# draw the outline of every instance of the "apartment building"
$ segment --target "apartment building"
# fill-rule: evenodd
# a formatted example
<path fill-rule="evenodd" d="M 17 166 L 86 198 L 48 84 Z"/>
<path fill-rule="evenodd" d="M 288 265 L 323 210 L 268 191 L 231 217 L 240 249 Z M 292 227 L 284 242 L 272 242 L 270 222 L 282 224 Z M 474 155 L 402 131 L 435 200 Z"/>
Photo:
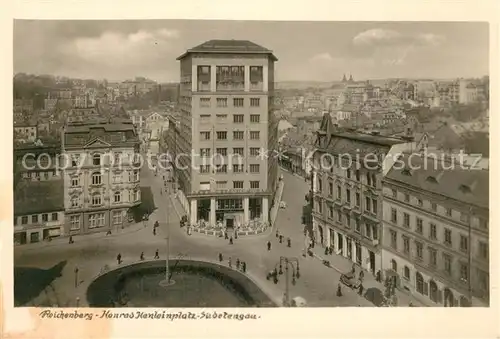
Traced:
<path fill-rule="evenodd" d="M 29 181 L 38 181 L 57 180 L 61 179 L 61 174 L 57 166 L 59 161 L 58 157 L 61 149 L 60 144 L 43 145 L 34 143 L 35 144 L 16 145 L 14 149 L 14 158 L 17 174 L 20 178 Z"/>
<path fill-rule="evenodd" d="M 489 172 L 485 170 L 474 170 L 463 168 L 458 164 L 452 165 L 444 160 L 407 155 L 400 159 L 403 166 L 394 166 L 383 180 L 383 229 L 383 268 L 385 272 L 396 276 L 399 287 L 407 290 L 429 303 L 439 306 L 487 306 L 489 301 L 489 233 L 488 229 L 489 213 Z"/>
<path fill-rule="evenodd" d="M 385 137 L 374 134 L 366 134 L 349 130 L 342 130 L 335 126 L 328 115 L 325 115 L 321 128 L 317 133 L 316 150 L 313 155 L 312 202 L 313 231 L 315 242 L 333 249 L 336 254 L 347 258 L 375 274 L 382 269 L 382 250 L 379 242 L 382 237 L 382 179 L 394 162 L 398 153 L 406 151 L 415 147 L 414 142 L 397 138 Z"/>
<path fill-rule="evenodd" d="M 268 215 L 277 185 L 278 168 L 277 157 L 273 156 L 273 151 L 277 151 L 277 120 L 272 113 L 274 101 L 274 63 L 277 59 L 271 51 L 250 41 L 232 40 L 210 40 L 187 51 L 179 57 L 181 78 L 179 104 L 180 111 L 178 123 L 171 124 L 174 136 L 168 140 L 177 144 L 167 146 L 171 150 L 175 150 L 180 168 L 176 168 L 176 176 L 180 190 L 179 194 L 190 215 L 190 224 L 195 224 L 202 220 L 212 225 L 219 221 L 229 228 L 245 224 L 252 220 L 268 221 Z M 260 156 L 263 150 L 269 157 Z"/>
<path fill-rule="evenodd" d="M 84 123 L 72 123 L 65 126 L 63 134 L 62 147 L 63 158 L 69 161 L 64 164 L 64 206 L 66 213 L 65 234 L 81 234 L 111 230 L 112 231 L 132 221 L 133 208 L 141 204 L 140 177 L 140 160 L 137 156 L 139 149 L 139 141 L 132 123 L 126 120 L 102 121 L 95 120 Z"/>

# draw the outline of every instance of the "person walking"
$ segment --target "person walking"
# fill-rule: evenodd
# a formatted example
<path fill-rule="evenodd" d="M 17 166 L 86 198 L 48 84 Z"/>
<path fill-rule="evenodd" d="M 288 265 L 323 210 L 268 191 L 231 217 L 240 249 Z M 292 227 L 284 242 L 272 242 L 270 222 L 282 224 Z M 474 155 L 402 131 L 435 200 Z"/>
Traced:
<path fill-rule="evenodd" d="M 236 263 L 236 267 L 239 271 L 240 266 L 240 262 L 239 258 L 237 258 Z"/>
<path fill-rule="evenodd" d="M 118 265 L 121 264 L 122 261 L 121 260 L 122 257 L 120 253 L 118 253 L 117 258 Z"/>
<path fill-rule="evenodd" d="M 144 259 L 144 252 L 141 252 L 140 256 L 140 260 L 143 261 Z"/>
<path fill-rule="evenodd" d="M 280 237 L 279 236 L 279 231 L 277 228 L 276 233 L 276 238 Z"/>
<path fill-rule="evenodd" d="M 70 234 L 69 240 L 69 244 L 73 244 L 74 243 L 73 238 Z"/>
<path fill-rule="evenodd" d="M 232 268 L 232 262 L 231 257 L 229 257 L 228 262 L 229 269 L 230 268 Z"/>
<path fill-rule="evenodd" d="M 231 236 L 229 240 L 229 244 L 232 245 L 233 243 L 233 237 Z"/>
<path fill-rule="evenodd" d="M 291 239 L 289 236 L 287 239 L 287 247 L 289 247 L 290 249 L 291 245 Z"/>
<path fill-rule="evenodd" d="M 340 297 L 342 296 L 341 283 L 338 283 L 337 292 L 337 296 Z"/>
<path fill-rule="evenodd" d="M 155 252 L 155 256 L 154 259 L 159 259 L 159 252 L 158 248 Z"/>
<path fill-rule="evenodd" d="M 362 296 L 363 296 L 364 286 L 363 287 L 362 282 L 359 286 L 358 294 Z"/>
<path fill-rule="evenodd" d="M 246 269 L 247 267 L 246 262 L 242 262 L 241 265 L 243 274 L 244 273 L 246 273 Z"/>
<path fill-rule="evenodd" d="M 227 241 L 229 238 L 229 236 L 227 232 L 225 230 L 224 233 L 224 237 Z"/>
<path fill-rule="evenodd" d="M 269 240 L 267 243 L 267 248 L 269 252 L 271 249 L 271 243 Z"/>
<path fill-rule="evenodd" d="M 283 243 L 283 240 L 284 236 L 280 234 L 279 237 L 279 243 Z"/>
<path fill-rule="evenodd" d="M 156 236 L 156 227 L 153 227 L 153 235 Z"/>
<path fill-rule="evenodd" d="M 219 253 L 219 262 L 222 263 L 223 261 L 223 254 L 221 253 Z"/>

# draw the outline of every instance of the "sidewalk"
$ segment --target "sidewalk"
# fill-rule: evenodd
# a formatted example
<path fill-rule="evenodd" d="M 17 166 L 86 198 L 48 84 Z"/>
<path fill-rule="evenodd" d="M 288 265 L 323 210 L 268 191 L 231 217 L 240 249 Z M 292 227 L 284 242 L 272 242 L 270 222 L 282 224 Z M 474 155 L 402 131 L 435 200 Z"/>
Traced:
<path fill-rule="evenodd" d="M 85 242 L 103 238 L 112 238 L 121 236 L 127 234 L 133 233 L 144 229 L 144 225 L 142 221 L 137 223 L 133 223 L 123 228 L 113 229 L 111 235 L 106 235 L 106 231 L 98 232 L 89 234 L 79 235 L 73 235 L 73 241 L 76 243 Z M 20 245 L 14 247 L 14 251 L 27 251 L 54 246 L 69 245 L 69 236 L 63 236 L 57 238 L 50 241 L 43 241 L 35 243 Z"/>
<path fill-rule="evenodd" d="M 330 255 L 324 255 L 324 247 L 319 247 L 317 244 L 313 250 L 314 257 L 323 262 L 323 260 L 329 260 L 331 268 L 342 274 L 350 272 L 352 268 L 353 262 L 339 255 L 334 254 Z M 427 305 L 414 297 L 401 291 L 396 289 L 397 302 L 399 307 L 405 307 L 409 306 L 410 302 L 415 306 L 422 307 L 427 307 Z M 385 289 L 383 283 L 376 281 L 375 276 L 370 272 L 364 269 L 363 287 L 365 291 L 372 289 L 376 289 L 384 293 Z M 356 264 L 356 274 L 359 274 L 361 268 Z"/>

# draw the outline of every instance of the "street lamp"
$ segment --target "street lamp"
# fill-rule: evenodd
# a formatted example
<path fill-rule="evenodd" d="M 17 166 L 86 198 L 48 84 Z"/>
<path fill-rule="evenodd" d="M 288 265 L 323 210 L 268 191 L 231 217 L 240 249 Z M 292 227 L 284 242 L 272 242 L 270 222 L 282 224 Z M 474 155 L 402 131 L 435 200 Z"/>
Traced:
<path fill-rule="evenodd" d="M 169 249 L 170 251 L 169 242 L 169 237 L 170 229 L 169 231 L 170 226 L 169 225 L 169 208 L 168 210 L 169 203 L 168 199 L 170 199 L 169 196 L 170 192 L 169 185 L 167 185 L 167 190 L 166 195 L 167 201 L 166 222 L 166 267 L 165 280 L 161 281 L 160 284 L 165 287 L 170 285 L 171 283 L 169 265 Z"/>
<path fill-rule="evenodd" d="M 291 277 L 291 281 L 292 285 L 296 285 L 296 279 L 300 279 L 300 271 L 299 262 L 298 258 L 294 257 L 285 257 L 281 256 L 279 263 L 279 270 L 278 274 L 281 275 L 283 274 L 283 265 L 285 268 L 285 289 L 284 302 L 284 306 L 291 306 L 290 295 L 290 270 L 292 274 Z M 274 278 L 277 279 L 277 277 Z"/>

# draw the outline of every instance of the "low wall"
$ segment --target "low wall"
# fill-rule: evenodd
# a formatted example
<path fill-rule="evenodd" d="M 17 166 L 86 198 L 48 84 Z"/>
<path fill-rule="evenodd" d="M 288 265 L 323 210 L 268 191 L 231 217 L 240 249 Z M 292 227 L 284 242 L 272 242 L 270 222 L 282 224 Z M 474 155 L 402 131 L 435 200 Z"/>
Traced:
<path fill-rule="evenodd" d="M 241 297 L 248 305 L 248 307 L 278 307 L 252 280 L 240 272 L 218 264 L 207 262 L 191 260 L 174 260 L 178 262 L 175 271 L 179 270 L 200 273 L 206 276 L 216 279 L 227 289 Z M 154 261 L 140 262 L 115 269 L 97 277 L 88 287 L 86 296 L 89 307 L 115 307 L 113 299 L 117 292 L 117 281 L 122 277 L 139 273 L 151 274 L 165 272 L 166 260 L 156 260 Z M 199 307 L 197 304 L 191 307 Z"/>

